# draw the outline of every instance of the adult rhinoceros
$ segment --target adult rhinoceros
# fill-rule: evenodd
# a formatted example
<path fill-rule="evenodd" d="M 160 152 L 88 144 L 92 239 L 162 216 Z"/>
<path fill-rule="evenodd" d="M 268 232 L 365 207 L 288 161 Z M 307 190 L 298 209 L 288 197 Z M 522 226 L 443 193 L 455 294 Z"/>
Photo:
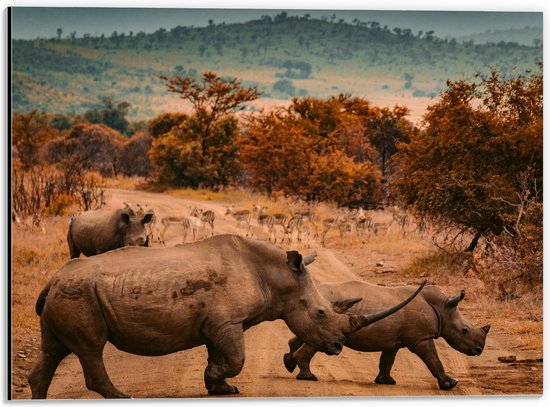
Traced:
<path fill-rule="evenodd" d="M 44 398 L 58 364 L 71 352 L 78 357 L 82 366 L 87 387 L 107 398 L 127 397 L 113 386 L 106 372 L 101 355 L 107 340 L 121 350 L 140 355 L 163 355 L 206 344 L 208 352 L 208 363 L 204 375 L 206 387 L 210 395 L 238 393 L 238 389 L 224 380 L 241 372 L 244 361 L 244 346 L 243 331 L 263 321 L 283 319 L 293 333 L 317 350 L 337 355 L 342 349 L 347 334 L 393 313 L 413 298 L 383 312 L 368 316 L 341 314 L 334 311 L 331 303 L 319 294 L 305 267 L 315 259 L 313 255 L 304 258 L 296 251 L 287 252 L 269 243 L 247 239 L 233 235 L 219 235 L 199 242 L 170 248 L 126 247 L 86 259 L 71 260 L 54 275 L 40 294 L 35 308 L 40 317 L 42 337 L 40 359 L 28 377 L 33 398 Z M 337 304 L 338 311 L 342 312 L 361 299 L 356 298 L 349 300 L 345 299 Z"/>
<path fill-rule="evenodd" d="M 412 304 L 382 321 L 349 334 L 345 344 L 349 348 L 360 351 L 371 352 L 382 351 L 379 367 L 380 371 L 374 382 L 380 384 L 396 384 L 390 374 L 398 349 L 406 347 L 419 356 L 427 366 L 432 374 L 438 381 L 441 390 L 450 390 L 459 382 L 447 375 L 437 353 L 434 340 L 442 336 L 454 349 L 471 356 L 480 355 L 484 348 L 486 336 L 490 328 L 489 324 L 477 329 L 458 311 L 458 304 L 464 297 L 464 291 L 454 297 L 447 297 L 437 286 L 427 286 Z M 319 292 L 330 301 L 336 302 L 345 297 L 361 296 L 365 299 L 361 302 L 349 308 L 350 312 L 358 314 L 373 312 L 406 297 L 414 291 L 414 287 L 382 287 L 359 281 L 350 281 L 342 283 L 324 284 L 318 286 Z M 297 378 L 304 380 L 318 380 L 310 369 L 310 362 L 317 351 L 296 336 L 289 341 L 290 353 L 284 354 L 284 364 L 291 373 L 298 364 L 300 371 Z"/>

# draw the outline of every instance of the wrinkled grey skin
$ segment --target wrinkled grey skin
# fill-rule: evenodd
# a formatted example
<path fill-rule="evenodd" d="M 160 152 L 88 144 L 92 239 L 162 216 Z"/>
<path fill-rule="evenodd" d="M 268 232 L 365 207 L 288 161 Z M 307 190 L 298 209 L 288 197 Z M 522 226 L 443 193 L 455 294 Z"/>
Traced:
<path fill-rule="evenodd" d="M 199 242 L 168 248 L 126 247 L 86 259 L 71 260 L 54 275 L 40 294 L 36 304 L 41 326 L 41 352 L 39 360 L 28 378 L 33 398 L 44 398 L 58 364 L 70 353 L 76 354 L 82 366 L 87 387 L 107 398 L 127 397 L 114 387 L 106 373 L 101 355 L 107 340 L 121 350 L 135 354 L 153 356 L 167 354 L 206 344 L 209 356 L 204 378 L 209 394 L 233 394 L 239 391 L 224 379 L 236 376 L 241 370 L 244 362 L 244 346 L 243 331 L 263 321 L 283 319 L 293 333 L 317 350 L 337 355 L 342 349 L 347 334 L 397 311 L 396 307 L 374 315 L 352 315 L 335 312 L 331 303 L 319 294 L 309 275 L 306 265 L 313 262 L 314 254 L 304 258 L 296 251 L 287 252 L 271 244 L 234 235 L 218 235 Z M 339 312 L 343 311 L 361 299 L 356 298 L 339 302 Z"/>
<path fill-rule="evenodd" d="M 354 350 L 369 352 L 382 351 L 379 366 L 379 373 L 374 382 L 381 384 L 396 384 L 390 373 L 398 350 L 405 347 L 420 357 L 438 381 L 440 389 L 449 390 L 455 387 L 459 381 L 447 375 L 437 354 L 434 339 L 442 337 L 455 349 L 467 355 L 474 356 L 482 353 L 490 326 L 475 328 L 460 312 L 457 306 L 464 296 L 464 291 L 453 297 L 447 297 L 437 286 L 430 286 L 425 288 L 416 300 L 400 311 L 383 320 L 348 335 L 345 345 Z M 318 288 L 322 295 L 334 303 L 344 296 L 361 296 L 364 300 L 348 310 L 353 313 L 362 313 L 373 312 L 405 297 L 413 291 L 414 287 L 382 287 L 359 281 L 351 281 L 343 283 L 319 285 Z M 284 355 L 285 366 L 291 373 L 298 364 L 300 371 L 296 378 L 306 380 L 318 380 L 310 370 L 310 361 L 317 352 L 298 338 L 289 340 L 290 352 Z"/>
<path fill-rule="evenodd" d="M 118 209 L 114 211 L 99 210 L 84 212 L 72 218 L 68 229 L 67 238 L 71 259 L 79 257 L 81 253 L 89 257 L 126 246 L 148 246 L 148 238 L 145 224 L 150 223 L 154 215 L 152 211 L 135 211 L 127 205 L 124 209 Z"/>

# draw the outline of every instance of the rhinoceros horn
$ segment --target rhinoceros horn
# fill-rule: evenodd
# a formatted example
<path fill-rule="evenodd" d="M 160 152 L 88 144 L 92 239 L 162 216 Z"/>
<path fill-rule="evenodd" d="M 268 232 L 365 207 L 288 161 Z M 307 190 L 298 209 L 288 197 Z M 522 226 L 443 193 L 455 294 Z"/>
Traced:
<path fill-rule="evenodd" d="M 490 325 L 486 325 L 480 328 L 480 329 L 486 333 L 484 334 L 488 334 L 488 333 L 490 329 Z"/>
<path fill-rule="evenodd" d="M 457 306 L 460 301 L 464 299 L 465 294 L 464 290 L 461 290 L 461 292 L 455 296 L 451 297 L 446 300 L 445 307 L 448 308 L 453 308 Z"/>
<path fill-rule="evenodd" d="M 404 301 L 386 310 L 370 315 L 354 315 L 350 316 L 350 328 L 352 333 L 362 328 L 380 320 L 398 311 L 405 306 L 417 296 L 427 283 L 425 279 L 418 289 L 408 298 Z"/>

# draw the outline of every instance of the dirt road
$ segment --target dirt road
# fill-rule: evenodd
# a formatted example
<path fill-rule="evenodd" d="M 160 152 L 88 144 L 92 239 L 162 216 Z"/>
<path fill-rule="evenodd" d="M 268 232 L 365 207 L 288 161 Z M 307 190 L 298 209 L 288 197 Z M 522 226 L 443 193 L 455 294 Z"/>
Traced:
<path fill-rule="evenodd" d="M 404 349 L 399 352 L 392 373 L 398 384 L 393 386 L 375 384 L 374 379 L 378 371 L 379 353 L 360 353 L 347 348 L 337 357 L 319 354 L 312 360 L 312 370 L 319 378 L 318 382 L 299 381 L 285 369 L 281 359 L 287 350 L 287 341 L 293 336 L 282 320 L 260 324 L 245 332 L 246 359 L 242 373 L 229 381 L 241 389 L 241 394 L 232 397 L 304 397 L 341 396 L 386 396 L 520 394 L 542 392 L 542 364 L 537 362 L 512 365 L 498 362 L 498 356 L 509 354 L 518 355 L 518 360 L 542 356 L 519 352 L 511 336 L 498 327 L 498 321 L 489 321 L 493 326 L 488 338 L 485 351 L 478 357 L 468 357 L 453 350 L 441 339 L 437 341 L 438 352 L 448 374 L 459 380 L 459 385 L 450 392 L 439 391 L 435 380 L 417 356 Z M 121 391 L 136 398 L 195 398 L 208 397 L 202 380 L 207 357 L 204 346 L 161 357 L 135 356 L 119 351 L 108 343 L 104 353 L 105 363 L 112 381 Z M 230 216 L 224 218 L 225 206 L 209 202 L 193 202 L 174 197 L 137 191 L 113 190 L 109 206 L 120 207 L 123 201 L 148 203 L 155 208 L 160 217 L 169 214 L 188 214 L 190 206 L 197 204 L 216 213 L 216 233 L 244 233 Z M 341 281 L 361 278 L 346 265 L 345 251 L 322 247 L 312 240 L 310 249 L 292 245 L 306 255 L 313 250 L 318 251 L 318 259 L 309 267 L 313 278 L 318 282 Z M 97 394 L 86 390 L 80 365 L 72 354 L 64 360 L 57 370 L 48 394 L 48 398 L 67 399 L 100 398 Z M 174 227 L 167 235 L 167 246 L 181 242 L 181 234 Z M 475 319 L 475 305 L 465 302 L 464 313 L 476 322 L 486 323 Z M 15 398 L 30 398 L 30 389 L 26 387 L 13 394 Z M 265 238 L 266 234 L 261 232 L 253 220 L 255 237 Z M 382 275 L 379 280 L 370 282 L 385 283 Z M 417 283 L 405 280 L 401 283 Z"/>

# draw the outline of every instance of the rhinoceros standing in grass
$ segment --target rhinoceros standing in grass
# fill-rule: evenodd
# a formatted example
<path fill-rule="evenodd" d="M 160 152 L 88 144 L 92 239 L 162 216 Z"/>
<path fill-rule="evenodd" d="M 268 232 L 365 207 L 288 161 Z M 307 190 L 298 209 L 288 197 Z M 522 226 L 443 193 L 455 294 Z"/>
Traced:
<path fill-rule="evenodd" d="M 382 351 L 379 367 L 379 373 L 374 382 L 380 384 L 396 384 L 390 374 L 398 349 L 406 347 L 419 356 L 427 366 L 432 374 L 438 381 L 441 390 L 450 390 L 459 382 L 446 374 L 436 351 L 434 340 L 441 336 L 455 349 L 469 356 L 481 355 L 484 347 L 486 336 L 490 328 L 489 324 L 478 329 L 462 316 L 458 309 L 458 304 L 464 297 L 464 291 L 457 295 L 449 298 L 437 286 L 430 286 L 425 288 L 413 303 L 395 314 L 375 324 L 357 331 L 348 335 L 345 345 L 354 350 L 369 352 Z M 414 289 L 413 287 L 382 287 L 359 281 L 351 281 L 343 283 L 325 284 L 318 286 L 319 292 L 332 303 L 344 297 L 362 297 L 363 301 L 351 307 L 348 311 L 358 314 L 373 312 L 407 297 Z M 300 371 L 296 378 L 306 380 L 318 380 L 310 370 L 310 361 L 317 351 L 306 344 L 298 337 L 289 340 L 290 352 L 284 355 L 284 364 L 291 373 L 298 364 Z"/>
<path fill-rule="evenodd" d="M 83 212 L 71 219 L 67 235 L 67 240 L 71 259 L 79 257 L 81 252 L 88 257 L 126 246 L 148 246 L 148 233 L 144 225 L 152 221 L 154 214 L 152 210 L 145 211 L 141 210 L 135 211 L 127 205 L 122 209 L 118 209 L 114 211 L 100 210 Z"/>
<path fill-rule="evenodd" d="M 40 294 L 35 308 L 40 317 L 42 341 L 40 358 L 28 378 L 34 398 L 44 398 L 58 364 L 70 353 L 76 354 L 82 366 L 87 387 L 107 398 L 127 397 L 113 386 L 103 364 L 102 352 L 107 340 L 123 351 L 141 355 L 163 355 L 206 344 L 209 361 L 203 376 L 209 394 L 233 394 L 239 391 L 224 379 L 235 376 L 241 371 L 244 361 L 244 338 L 243 331 L 263 321 L 283 319 L 294 334 L 317 350 L 336 355 L 342 350 L 346 335 L 395 312 L 411 300 L 422 287 L 406 301 L 385 311 L 368 316 L 343 314 L 334 311 L 331 303 L 319 294 L 305 267 L 314 260 L 314 254 L 304 258 L 296 251 L 287 252 L 266 242 L 247 239 L 233 235 L 220 235 L 195 243 L 169 248 L 126 247 L 86 259 L 71 260 L 54 275 Z M 350 300 L 344 299 L 335 306 L 341 313 L 361 299 L 355 298 Z"/>

